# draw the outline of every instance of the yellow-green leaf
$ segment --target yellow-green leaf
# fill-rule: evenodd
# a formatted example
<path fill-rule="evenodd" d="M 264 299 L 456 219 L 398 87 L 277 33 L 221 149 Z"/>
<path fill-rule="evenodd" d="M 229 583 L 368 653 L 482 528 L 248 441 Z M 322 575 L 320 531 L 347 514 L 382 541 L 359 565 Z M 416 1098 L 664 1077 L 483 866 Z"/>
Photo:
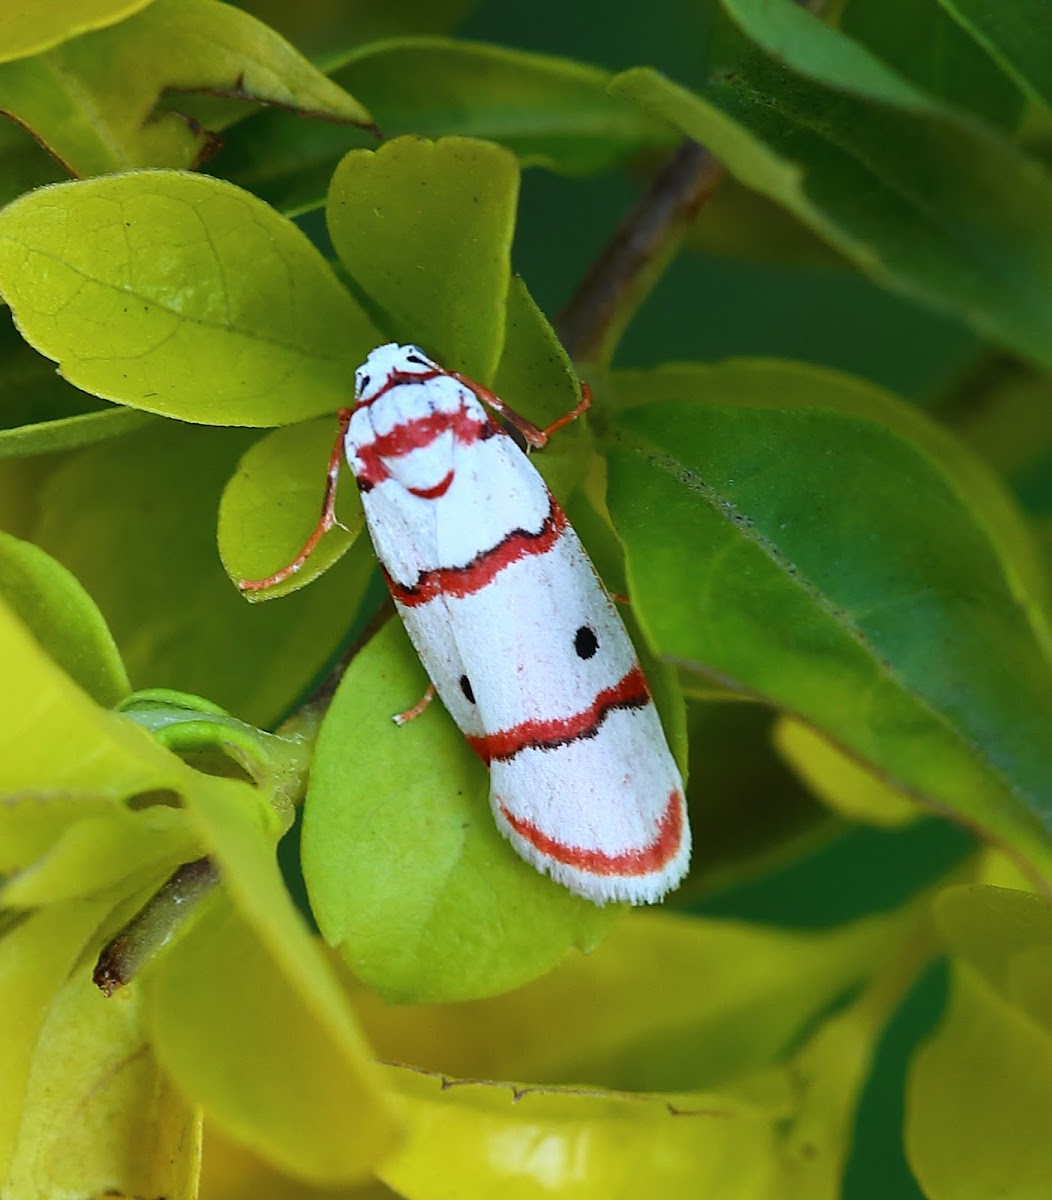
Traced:
<path fill-rule="evenodd" d="M 42 1006 L 46 1015 L 35 1044 L 26 1088 L 20 1133 L 3 1194 L 19 1200 L 53 1200 L 57 1197 L 163 1196 L 172 1200 L 195 1200 L 200 1157 L 200 1119 L 197 1112 L 175 1088 L 159 1066 L 146 1039 L 136 985 L 116 998 L 105 998 L 91 980 L 91 962 L 81 964 L 69 980 Z M 5 1095 L 11 1080 L 2 1072 Z"/>
<path fill-rule="evenodd" d="M 151 429 L 84 450 L 65 463 L 42 491 L 36 539 L 85 583 L 104 613 L 137 688 L 162 685 L 205 696 L 240 718 L 265 727 L 282 718 L 334 654 L 360 607 L 374 561 L 367 547 L 342 559 L 321 581 L 279 604 L 248 605 L 224 572 L 215 544 L 216 512 L 223 488 L 256 435 L 246 431 L 199 428 L 164 420 Z M 316 519 L 316 511 L 299 535 L 302 542 Z"/>
<path fill-rule="evenodd" d="M 956 955 L 949 1007 L 941 1027 L 915 1058 L 908 1085 L 906 1139 L 910 1163 L 930 1200 L 984 1200 L 995 1195 L 1020 1200 L 1044 1200 L 1052 1172 L 1052 1143 L 1046 1135 L 1052 1121 L 1052 914 L 1045 900 L 1027 893 L 994 887 L 960 887 L 943 894 L 937 907 L 938 921 Z"/>
<path fill-rule="evenodd" d="M 326 485 L 329 458 L 337 432 L 337 420 L 327 417 L 280 428 L 264 436 L 244 454 L 224 490 L 219 509 L 217 536 L 221 558 L 228 575 L 234 583 L 265 578 L 292 561 L 317 525 Z M 364 516 L 353 479 L 342 469 L 344 449 L 340 444 L 341 477 L 337 492 L 337 524 L 326 533 L 301 570 L 286 581 L 262 593 L 245 593 L 246 600 L 271 599 L 303 587 L 325 572 L 349 550 L 363 529 Z"/>
<path fill-rule="evenodd" d="M 318 252 L 296 227 L 256 198 L 220 180 L 170 171 L 151 171 L 62 184 L 32 192 L 0 211 L 0 288 L 25 339 L 55 362 L 66 379 L 88 392 L 138 408 L 204 424 L 282 425 L 335 410 L 346 402 L 355 367 L 381 338 Z"/>
<path fill-rule="evenodd" d="M 225 1132 L 296 1177 L 329 1185 L 362 1179 L 393 1142 L 393 1123 L 361 1046 L 336 1038 L 305 1002 L 298 983 L 285 976 L 282 965 L 222 896 L 217 899 L 149 978 L 150 1026 L 162 1062 L 175 1080 Z"/>
<path fill-rule="evenodd" d="M 323 74 L 275 32 L 235 6 L 210 0 L 156 0 L 143 11 L 97 32 L 67 40 L 34 57 L 0 65 L 0 109 L 15 118 L 77 176 L 84 177 L 139 167 L 193 168 L 215 148 L 213 133 L 249 112 L 242 105 L 220 109 L 212 102 L 203 127 L 179 93 L 200 92 L 278 106 L 308 116 L 371 126 L 372 119 L 365 108 Z"/>
<path fill-rule="evenodd" d="M 72 574 L 37 546 L 0 532 L 0 593 L 61 668 L 99 703 L 108 708 L 120 701 L 130 690 L 126 672 L 113 638 L 94 602 Z"/>
<path fill-rule="evenodd" d="M 918 818 L 924 812 L 918 805 L 880 779 L 877 775 L 806 724 L 783 715 L 773 725 L 772 736 L 778 751 L 813 792 L 834 811 L 850 819 L 881 826 L 900 826 Z"/>
<path fill-rule="evenodd" d="M 34 0 L 13 0 L 7 8 L 0 36 L 0 62 L 38 53 L 89 30 L 98 29 L 117 22 L 146 7 L 152 0 L 50 0 L 46 3 L 39 3 Z"/>
<path fill-rule="evenodd" d="M 1052 716 L 1052 673 L 1039 567 L 1020 517 L 978 462 L 913 411 L 868 386 L 817 369 L 745 362 L 716 368 L 686 367 L 618 376 L 614 383 L 628 400 L 609 438 L 610 509 L 624 541 L 631 590 L 642 627 L 657 651 L 796 714 L 907 791 L 1012 845 L 1044 874 L 1052 875 L 1052 824 L 1046 802 L 1052 778 L 1045 733 Z"/>
<path fill-rule="evenodd" d="M 388 335 L 400 342 L 418 344 L 446 368 L 460 371 L 486 385 L 492 381 L 504 343 L 506 302 L 519 175 L 514 156 L 494 144 L 451 136 L 435 143 L 405 136 L 388 143 L 376 152 L 352 151 L 341 161 L 334 174 L 326 211 L 332 242 L 358 293 L 367 297 Z"/>
<path fill-rule="evenodd" d="M 501 992 L 546 972 L 574 946 L 590 950 L 617 916 L 618 905 L 600 909 L 544 877 L 519 858 L 496 829 L 488 804 L 489 776 L 438 701 L 402 728 L 390 719 L 418 701 L 428 686 L 424 671 L 399 623 L 391 620 L 354 659 L 342 681 L 319 734 L 304 815 L 302 863 L 313 910 L 323 934 L 358 975 L 390 998 L 405 1001 L 462 999 Z"/>
<path fill-rule="evenodd" d="M 570 955 L 547 975 L 508 994 L 468 1003 L 427 1007 L 390 1005 L 364 988 L 354 998 L 364 1027 L 380 1058 L 469 1077 L 515 1079 L 541 1084 L 583 1080 L 608 1088 L 638 1091 L 678 1091 L 719 1087 L 780 1062 L 842 995 L 866 982 L 902 937 L 903 920 L 897 915 L 869 918 L 826 932 L 800 932 L 663 912 L 632 911 L 616 924 L 601 945 L 587 955 Z"/>

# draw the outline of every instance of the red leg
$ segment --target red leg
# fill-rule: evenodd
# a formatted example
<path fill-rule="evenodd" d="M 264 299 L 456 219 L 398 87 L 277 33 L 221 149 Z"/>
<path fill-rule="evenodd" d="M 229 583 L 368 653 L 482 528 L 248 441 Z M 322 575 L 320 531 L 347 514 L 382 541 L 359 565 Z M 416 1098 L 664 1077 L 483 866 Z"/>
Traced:
<path fill-rule="evenodd" d="M 449 372 L 450 376 L 472 391 L 481 402 L 499 414 L 520 433 L 529 445 L 534 448 L 542 448 L 553 433 L 566 426 L 591 406 L 591 391 L 587 384 L 581 384 L 581 401 L 570 411 L 542 430 L 535 426 L 512 409 L 491 391 L 479 384 L 456 372 Z"/>
<path fill-rule="evenodd" d="M 590 408 L 592 399 L 591 389 L 586 383 L 581 382 L 581 400 L 573 409 L 543 429 L 543 434 L 546 441 L 554 433 L 571 423 L 579 416 Z"/>
<path fill-rule="evenodd" d="M 336 524 L 335 507 L 336 488 L 343 457 L 343 444 L 352 411 L 351 407 L 338 410 L 338 431 L 329 460 L 325 492 L 321 512 L 316 527 L 293 560 L 287 565 L 266 578 L 258 580 L 243 580 L 238 583 L 239 589 L 244 592 L 262 591 L 285 581 L 300 570 L 321 539 Z"/>
<path fill-rule="evenodd" d="M 392 717 L 395 724 L 399 726 L 403 726 L 417 717 L 428 707 L 435 695 L 435 685 L 430 684 L 420 701 L 409 709 Z"/>

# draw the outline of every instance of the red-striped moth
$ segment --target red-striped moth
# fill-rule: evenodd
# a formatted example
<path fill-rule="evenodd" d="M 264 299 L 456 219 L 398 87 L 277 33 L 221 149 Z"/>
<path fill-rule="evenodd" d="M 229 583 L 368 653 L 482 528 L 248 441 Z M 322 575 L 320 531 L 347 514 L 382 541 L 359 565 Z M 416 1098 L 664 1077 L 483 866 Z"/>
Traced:
<path fill-rule="evenodd" d="M 682 880 L 689 864 L 690 840 L 682 785 L 647 685 L 622 622 L 564 513 L 523 451 L 486 408 L 499 413 L 537 448 L 588 403 L 543 431 L 532 427 L 485 388 L 436 364 L 416 347 L 391 344 L 375 349 L 356 373 L 354 406 L 340 413 L 340 433 L 330 461 L 326 499 L 319 525 L 293 563 L 265 580 L 242 582 L 244 591 L 273 586 L 299 569 L 323 533 L 334 524 L 334 490 L 344 452 L 359 486 L 368 530 L 400 616 L 432 682 L 427 698 L 396 721 L 417 715 L 435 691 L 491 774 L 491 807 L 498 827 L 526 862 L 592 902 L 655 903 Z"/>

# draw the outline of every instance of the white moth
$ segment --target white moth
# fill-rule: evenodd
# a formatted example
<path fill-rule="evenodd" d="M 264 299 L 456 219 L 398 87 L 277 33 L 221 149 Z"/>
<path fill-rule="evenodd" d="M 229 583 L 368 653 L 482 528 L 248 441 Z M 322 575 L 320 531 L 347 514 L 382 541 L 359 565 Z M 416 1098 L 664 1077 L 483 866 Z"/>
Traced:
<path fill-rule="evenodd" d="M 682 784 L 639 663 L 619 615 L 558 503 L 526 455 L 482 403 L 506 417 L 535 447 L 579 412 L 575 411 L 543 432 L 536 430 L 480 385 L 440 367 L 415 346 L 386 345 L 375 349 L 356 373 L 355 406 L 340 413 L 343 449 L 361 492 L 367 527 L 400 617 L 442 702 L 491 773 L 490 804 L 499 829 L 525 861 L 591 902 L 655 903 L 682 880 L 689 866 L 690 840 Z M 332 501 L 340 460 L 339 443 L 331 459 L 326 504 L 320 525 L 293 564 L 265 580 L 243 583 L 244 590 L 269 587 L 297 571 L 334 518 Z M 430 695 L 401 719 L 418 715 Z"/>

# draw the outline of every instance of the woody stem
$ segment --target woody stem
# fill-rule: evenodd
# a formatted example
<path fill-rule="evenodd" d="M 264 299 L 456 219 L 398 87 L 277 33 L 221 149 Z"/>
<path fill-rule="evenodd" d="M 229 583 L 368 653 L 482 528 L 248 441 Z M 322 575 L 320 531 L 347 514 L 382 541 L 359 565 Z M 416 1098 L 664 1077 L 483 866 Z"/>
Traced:
<path fill-rule="evenodd" d="M 678 249 L 699 208 L 717 186 L 722 175 L 722 165 L 698 143 L 686 139 L 654 177 L 645 193 L 622 221 L 554 322 L 566 350 L 576 362 L 603 365 L 610 361 L 622 333 Z"/>

